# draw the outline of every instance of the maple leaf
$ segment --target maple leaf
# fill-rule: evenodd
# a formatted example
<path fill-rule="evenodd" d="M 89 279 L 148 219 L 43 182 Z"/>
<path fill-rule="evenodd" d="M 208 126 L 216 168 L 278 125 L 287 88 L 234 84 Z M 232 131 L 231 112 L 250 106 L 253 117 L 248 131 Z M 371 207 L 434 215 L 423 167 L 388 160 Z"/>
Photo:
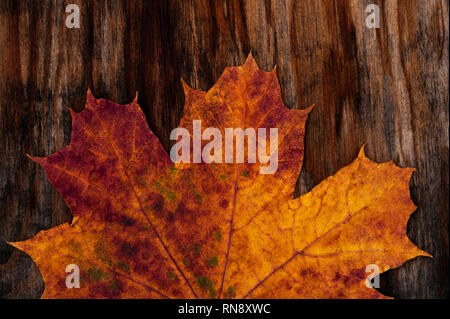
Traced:
<path fill-rule="evenodd" d="M 400 168 L 391 162 L 378 164 L 366 158 L 362 149 L 355 161 L 321 183 L 310 192 L 294 200 L 292 195 L 303 159 L 305 124 L 311 108 L 304 110 L 288 109 L 282 101 L 275 70 L 271 72 L 260 71 L 251 54 L 243 66 L 226 68 L 217 83 L 207 92 L 191 89 L 183 82 L 186 100 L 184 115 L 179 125 L 193 135 L 193 121 L 201 120 L 203 127 L 215 127 L 223 134 L 226 127 L 255 128 L 278 128 L 278 168 L 274 174 L 259 174 L 263 162 L 249 163 L 173 163 L 159 141 L 149 128 L 136 99 L 128 105 L 123 106 L 104 99 L 97 100 L 89 91 L 85 109 L 79 114 L 72 112 L 72 138 L 69 146 L 47 158 L 30 157 L 45 169 L 49 180 L 63 196 L 74 217 L 73 221 L 39 233 L 31 239 L 11 244 L 29 254 L 38 266 L 45 281 L 45 290 L 42 298 L 384 298 L 377 290 L 366 288 L 366 265 L 377 264 L 381 271 L 400 266 L 407 260 L 420 255 L 429 256 L 411 243 L 406 235 L 406 224 L 415 207 L 409 196 L 409 180 L 413 170 Z M 66 288 L 66 266 L 76 264 L 80 268 L 81 288 Z"/>

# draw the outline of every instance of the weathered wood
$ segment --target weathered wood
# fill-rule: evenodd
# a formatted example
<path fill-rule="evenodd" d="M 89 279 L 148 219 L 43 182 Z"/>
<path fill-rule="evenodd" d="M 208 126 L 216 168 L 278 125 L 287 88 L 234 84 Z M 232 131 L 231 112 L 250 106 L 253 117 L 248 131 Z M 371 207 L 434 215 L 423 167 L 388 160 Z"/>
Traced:
<path fill-rule="evenodd" d="M 297 194 L 304 193 L 354 159 L 361 145 L 366 144 L 366 155 L 379 162 L 393 159 L 398 165 L 418 168 L 411 181 L 412 197 L 418 208 L 408 224 L 408 234 L 413 242 L 433 255 L 435 259 L 417 258 L 382 275 L 382 293 L 399 298 L 429 298 L 448 297 L 448 235 L 449 189 L 448 88 L 449 0 L 328 0 L 298 0 L 160 1 L 2 0 L 0 4 L 0 189 L 0 295 L 6 298 L 39 297 L 43 287 L 42 279 L 30 258 L 4 243 L 29 238 L 39 231 L 70 220 L 70 212 L 55 189 L 47 182 L 43 170 L 26 158 L 25 153 L 42 156 L 51 154 L 69 144 L 71 128 L 69 106 L 79 112 L 83 107 L 88 87 L 95 95 L 124 103 L 131 101 L 137 91 L 150 126 L 168 149 L 170 131 L 176 126 L 182 113 L 184 99 L 180 78 L 196 88 L 206 90 L 217 80 L 225 66 L 242 64 L 251 49 L 261 69 L 270 70 L 276 65 L 286 105 L 302 108 L 316 104 L 307 124 L 306 149 L 303 169 L 299 179 Z M 66 29 L 65 24 L 65 5 L 77 3 L 82 11 L 81 29 Z M 381 28 L 369 30 L 365 25 L 365 6 L 374 2 L 381 7 Z"/>

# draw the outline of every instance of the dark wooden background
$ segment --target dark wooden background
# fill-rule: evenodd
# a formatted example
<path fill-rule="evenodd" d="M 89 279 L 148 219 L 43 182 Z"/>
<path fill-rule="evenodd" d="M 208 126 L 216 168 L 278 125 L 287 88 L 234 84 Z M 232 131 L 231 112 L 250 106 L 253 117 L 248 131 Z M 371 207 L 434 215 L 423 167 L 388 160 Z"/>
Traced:
<path fill-rule="evenodd" d="M 418 208 L 408 223 L 408 235 L 415 244 L 432 254 L 434 258 L 417 258 L 381 276 L 381 292 L 399 298 L 448 298 L 449 134 L 448 82 L 449 64 L 449 0 L 297 0 L 209 0 L 148 1 L 24 0 L 0 0 L 0 298 L 38 298 L 44 289 L 42 279 L 30 258 L 5 243 L 30 238 L 39 231 L 70 220 L 70 212 L 57 192 L 46 179 L 43 170 L 25 157 L 26 153 L 38 156 L 46 156 L 66 146 L 70 140 L 71 125 L 68 107 L 82 111 L 88 87 L 97 96 L 128 104 L 139 90 L 139 101 L 153 130 L 169 149 L 169 133 L 177 124 L 182 114 L 184 100 L 180 78 L 195 88 L 206 90 L 217 80 L 225 66 L 242 64 L 251 49 L 261 69 L 270 70 L 277 64 L 284 102 L 291 107 L 304 108 L 312 104 L 316 105 L 307 124 L 304 165 L 298 182 L 297 195 L 306 192 L 355 158 L 360 147 L 365 143 L 367 156 L 379 162 L 393 159 L 398 165 L 418 168 L 411 181 L 412 197 Z M 65 5 L 77 3 L 81 9 L 81 29 L 65 28 Z M 365 7 L 371 3 L 379 4 L 381 11 L 380 29 L 367 29 Z"/>

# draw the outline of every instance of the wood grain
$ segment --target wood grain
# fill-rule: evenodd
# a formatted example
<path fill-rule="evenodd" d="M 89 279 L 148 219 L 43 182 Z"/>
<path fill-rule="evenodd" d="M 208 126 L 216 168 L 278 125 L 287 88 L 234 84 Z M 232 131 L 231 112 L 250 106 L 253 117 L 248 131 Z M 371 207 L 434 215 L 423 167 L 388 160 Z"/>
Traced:
<path fill-rule="evenodd" d="M 225 66 L 242 64 L 251 49 L 261 69 L 270 70 L 276 65 L 285 103 L 292 107 L 304 108 L 312 104 L 316 105 L 307 124 L 306 149 L 303 169 L 299 179 L 296 195 L 306 192 L 355 158 L 360 147 L 365 144 L 368 157 L 379 162 L 393 159 L 400 166 L 418 168 L 411 181 L 412 198 L 418 207 L 408 225 L 408 235 L 415 244 L 432 254 L 434 258 L 417 258 L 381 275 L 382 293 L 399 298 L 448 298 L 449 137 L 448 96 L 449 51 L 449 2 L 445 0 L 302 0 L 157 1 L 1 0 L 0 5 L 0 243 L 0 298 L 38 298 L 43 290 L 43 282 L 31 259 L 5 243 L 30 238 L 39 231 L 70 220 L 70 213 L 57 191 L 47 182 L 43 170 L 26 158 L 25 153 L 46 156 L 66 146 L 70 140 L 71 125 L 68 107 L 81 111 L 88 87 L 97 96 L 128 104 L 139 91 L 139 100 L 150 125 L 168 150 L 170 146 L 169 134 L 181 118 L 184 100 L 180 78 L 195 88 L 206 90 L 217 80 Z M 65 24 L 65 5 L 77 3 L 82 12 L 80 29 L 66 29 Z M 365 25 L 365 6 L 371 3 L 379 4 L 381 11 L 380 29 L 368 29 Z"/>

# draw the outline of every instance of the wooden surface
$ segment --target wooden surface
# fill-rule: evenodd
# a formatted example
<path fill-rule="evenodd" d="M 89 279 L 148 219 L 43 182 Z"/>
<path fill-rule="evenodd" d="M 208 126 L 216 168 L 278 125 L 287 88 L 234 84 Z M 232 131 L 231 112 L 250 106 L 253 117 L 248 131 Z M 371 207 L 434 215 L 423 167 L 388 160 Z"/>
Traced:
<path fill-rule="evenodd" d="M 162 1 L 0 0 L 0 298 L 38 298 L 43 290 L 43 283 L 39 273 L 29 257 L 7 245 L 5 241 L 17 241 L 32 237 L 39 231 L 70 220 L 70 212 L 55 189 L 47 181 L 43 170 L 25 157 L 26 153 L 38 156 L 46 156 L 66 146 L 70 140 L 71 125 L 68 107 L 82 111 L 88 87 L 97 96 L 128 104 L 139 91 L 139 101 L 152 128 L 168 150 L 170 132 L 177 124 L 182 112 L 184 100 L 180 78 L 195 88 L 206 90 L 217 80 L 225 66 L 242 64 L 251 49 L 260 68 L 270 71 L 276 64 L 285 103 L 291 107 L 304 108 L 312 104 L 316 105 L 307 124 L 304 165 L 298 184 L 297 195 L 306 192 L 355 158 L 360 147 L 365 144 L 367 157 L 380 162 L 392 159 L 400 166 L 418 168 L 411 181 L 412 197 L 418 208 L 408 223 L 408 235 L 415 244 L 432 254 L 434 258 L 417 258 L 381 276 L 381 292 L 399 298 L 448 298 L 449 131 L 448 96 L 449 48 L 449 2 L 445 0 L 298 0 Z M 66 29 L 65 24 L 65 6 L 71 3 L 79 4 L 82 12 L 80 29 Z M 379 4 L 381 11 L 380 29 L 367 29 L 365 7 L 371 3 Z"/>

